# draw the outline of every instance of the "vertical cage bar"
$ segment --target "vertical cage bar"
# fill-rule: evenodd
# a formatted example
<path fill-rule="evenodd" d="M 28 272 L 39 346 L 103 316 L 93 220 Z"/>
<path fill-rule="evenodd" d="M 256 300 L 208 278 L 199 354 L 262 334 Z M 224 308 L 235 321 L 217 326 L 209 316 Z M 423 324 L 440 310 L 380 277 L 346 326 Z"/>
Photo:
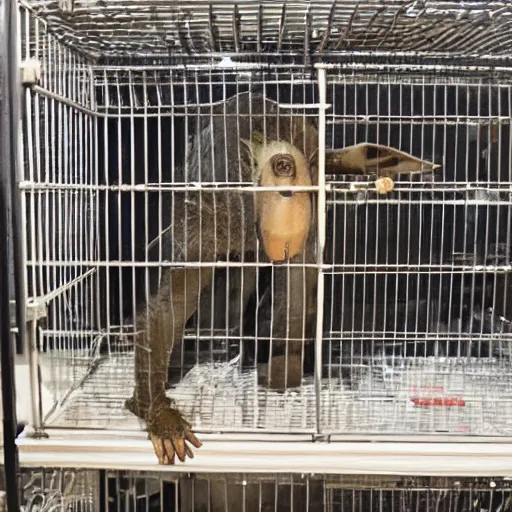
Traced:
<path fill-rule="evenodd" d="M 326 121 L 326 110 L 328 107 L 326 101 L 327 90 L 326 81 L 326 69 L 316 65 L 317 69 L 317 73 L 319 97 L 318 144 L 318 180 L 317 209 L 318 221 L 317 230 L 317 269 L 318 273 L 317 278 L 317 309 L 315 347 L 315 369 L 316 421 L 316 427 L 317 433 L 321 434 L 321 394 L 322 360 L 323 324 L 324 304 L 324 285 L 323 262 L 326 232 L 326 193 L 325 186 L 326 182 L 325 173 Z"/>
<path fill-rule="evenodd" d="M 42 425 L 40 400 L 39 369 L 36 342 L 36 322 L 31 322 L 30 328 L 25 336 L 19 338 L 17 343 L 22 343 L 22 339 L 27 341 L 22 345 L 23 364 L 28 364 L 29 374 L 29 398 L 30 408 L 28 418 L 19 418 L 28 421 L 33 433 L 41 430 Z M 33 135 L 38 133 L 35 128 L 39 119 L 37 109 L 35 113 L 35 124 L 32 120 L 33 113 L 32 109 L 33 99 L 31 91 L 27 87 L 22 95 L 25 99 L 24 103 L 23 120 L 26 126 L 27 148 L 28 177 L 31 181 L 35 181 L 36 165 L 34 158 L 34 147 L 39 141 L 34 140 Z M 31 226 L 31 258 L 35 259 L 37 254 L 36 243 L 37 239 L 35 230 L 36 222 L 36 215 L 35 196 L 34 192 L 30 193 L 30 224 L 27 219 L 26 198 L 26 192 L 20 192 L 20 206 L 21 226 Z M 19 55 L 26 59 L 30 59 L 30 48 L 31 44 L 30 33 L 31 26 L 29 15 L 25 12 L 25 55 L 22 50 L 21 37 L 17 41 Z M 19 235 L 21 244 L 20 248 L 24 253 L 27 249 L 26 236 L 26 229 L 21 229 Z M 32 267 L 33 294 L 37 296 L 38 290 L 36 268 Z M 27 279 L 27 268 L 24 264 L 27 255 L 23 254 L 22 258 L 23 274 L 24 284 Z M 24 155 L 23 137 L 20 129 L 19 146 L 19 154 Z M 18 25 L 21 34 L 21 13 L 18 9 Z M 24 174 L 22 165 L 19 171 Z M 29 433 L 25 429 L 25 434 Z"/>
<path fill-rule="evenodd" d="M 18 480 L 18 455 L 15 441 L 16 433 L 15 379 L 14 370 L 14 349 L 11 328 L 10 300 L 12 295 L 16 298 L 16 316 L 19 340 L 24 344 L 24 305 L 23 266 L 19 235 L 21 230 L 20 221 L 20 204 L 18 191 L 16 187 L 20 162 L 18 153 L 19 147 L 19 91 L 17 32 L 17 14 L 15 1 L 3 0 L 0 6 L 0 37 L 2 53 L 0 61 L 0 84 L 1 88 L 0 119 L 0 160 L 3 171 L 0 175 L 0 233 L 3 237 L 6 250 L 0 251 L 0 303 L 1 369 L 3 421 L 3 439 L 5 482 L 7 491 L 7 510 L 19 510 Z M 14 283 L 11 277 L 11 258 L 14 258 Z M 15 282 L 19 282 L 13 293 L 11 287 Z M 12 253 L 9 241 L 12 240 Z"/>
<path fill-rule="evenodd" d="M 30 324 L 29 330 L 26 333 L 23 353 L 25 359 L 24 362 L 28 361 L 29 375 L 30 415 L 28 419 L 29 425 L 33 431 L 30 433 L 37 434 L 42 430 L 42 421 L 40 397 L 41 395 L 39 375 L 39 365 L 38 350 L 36 344 L 36 332 L 37 324 L 34 319 Z M 30 196 L 31 223 L 28 222 L 26 212 L 26 196 L 24 191 L 21 191 L 21 209 L 20 213 L 22 226 L 30 225 L 34 228 L 36 224 L 35 217 L 35 200 L 33 191 Z M 31 110 L 32 98 L 30 92 L 26 91 L 26 107 L 25 118 L 29 127 L 28 132 L 32 134 L 32 126 L 29 120 L 32 116 L 32 108 Z M 35 229 L 32 229 L 31 238 L 31 246 L 32 257 L 36 259 L 36 236 Z M 20 234 L 23 253 L 26 250 L 26 242 L 25 229 Z M 38 294 L 35 268 L 34 266 L 32 275 L 33 279 L 34 295 Z M 29 158 L 30 177 L 31 181 L 34 177 L 33 158 Z M 28 150 L 31 154 L 33 146 L 31 138 L 29 138 L 29 146 Z M 25 280 L 27 275 L 24 264 L 23 274 Z M 24 253 L 21 261 L 26 262 L 26 256 Z M 29 433 L 26 429 L 25 435 Z"/>

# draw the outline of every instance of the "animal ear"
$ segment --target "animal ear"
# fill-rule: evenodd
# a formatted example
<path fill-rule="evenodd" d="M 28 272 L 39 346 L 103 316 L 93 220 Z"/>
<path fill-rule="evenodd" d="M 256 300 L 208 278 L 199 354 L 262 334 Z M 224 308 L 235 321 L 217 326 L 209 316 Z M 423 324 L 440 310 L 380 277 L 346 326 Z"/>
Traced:
<path fill-rule="evenodd" d="M 326 172 L 329 174 L 375 174 L 380 177 L 392 176 L 397 174 L 416 173 L 425 173 L 438 169 L 440 165 L 419 159 L 409 154 L 390 147 L 376 144 L 366 143 L 363 143 L 337 150 L 327 150 L 326 155 Z"/>
<path fill-rule="evenodd" d="M 252 136 L 251 141 L 253 146 L 260 146 L 264 144 L 265 142 L 265 137 L 260 131 L 256 130 L 252 133 Z"/>
<path fill-rule="evenodd" d="M 318 134 L 315 127 L 314 129 L 312 123 L 309 119 L 294 116 L 292 118 L 290 143 L 304 153 L 310 163 L 314 162 L 315 153 L 317 152 L 318 138 Z"/>
<path fill-rule="evenodd" d="M 246 139 L 240 138 L 241 151 L 242 149 L 242 152 L 244 147 L 247 152 L 247 155 L 249 159 L 252 163 L 255 163 L 255 149 L 254 145 L 252 141 Z"/>
<path fill-rule="evenodd" d="M 259 175 L 258 164 L 256 160 L 256 146 L 254 142 L 246 139 L 240 138 L 240 142 L 241 146 L 246 148 L 248 160 L 249 160 L 251 169 L 251 174 L 253 183 L 259 183 Z"/>
<path fill-rule="evenodd" d="M 243 147 L 245 147 L 251 154 L 253 150 L 252 146 L 252 142 L 246 139 L 241 138 L 239 139 L 242 146 Z"/>
<path fill-rule="evenodd" d="M 318 147 L 316 147 L 310 154 L 308 157 L 308 164 L 311 166 L 318 165 Z"/>
<path fill-rule="evenodd" d="M 258 147 L 262 146 L 265 142 L 263 134 L 255 129 L 251 136 L 251 140 L 240 138 L 241 145 L 246 147 L 252 159 L 255 160 L 256 151 Z"/>

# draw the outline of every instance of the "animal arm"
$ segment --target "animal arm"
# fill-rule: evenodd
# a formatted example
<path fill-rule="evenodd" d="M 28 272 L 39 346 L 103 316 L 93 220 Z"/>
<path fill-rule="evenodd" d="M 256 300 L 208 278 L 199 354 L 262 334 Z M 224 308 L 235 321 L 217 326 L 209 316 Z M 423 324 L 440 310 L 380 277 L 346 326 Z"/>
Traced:
<path fill-rule="evenodd" d="M 374 174 L 378 177 L 375 182 L 376 191 L 380 194 L 386 194 L 394 190 L 394 177 L 399 174 L 419 174 L 433 171 L 438 169 L 440 165 L 425 161 L 403 152 L 387 146 L 369 143 L 363 143 L 341 149 L 326 150 L 326 174 Z"/>
<path fill-rule="evenodd" d="M 391 147 L 370 143 L 362 143 L 355 145 L 340 149 L 332 149 L 326 151 L 326 174 L 375 174 L 379 177 L 392 177 L 398 174 L 413 174 L 430 172 L 439 168 L 440 165 L 423 160 Z M 374 154 L 371 157 L 370 152 Z"/>

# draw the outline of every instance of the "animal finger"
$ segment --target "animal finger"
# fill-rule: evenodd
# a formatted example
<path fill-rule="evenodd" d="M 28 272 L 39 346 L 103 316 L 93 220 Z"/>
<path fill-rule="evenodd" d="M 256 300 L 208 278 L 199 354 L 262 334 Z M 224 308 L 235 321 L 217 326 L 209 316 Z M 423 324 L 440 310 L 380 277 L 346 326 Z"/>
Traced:
<path fill-rule="evenodd" d="M 185 443 L 185 447 L 186 455 L 191 459 L 195 458 L 192 450 L 188 445 L 186 441 Z"/>
<path fill-rule="evenodd" d="M 173 465 L 175 460 L 175 454 L 174 447 L 171 441 L 167 439 L 164 442 L 164 446 L 165 450 L 168 460 L 168 464 L 169 464 Z"/>
<path fill-rule="evenodd" d="M 186 435 L 185 436 L 186 440 L 188 440 L 195 448 L 199 448 L 202 447 L 202 442 L 200 441 L 199 440 L 192 431 L 187 431 Z"/>
<path fill-rule="evenodd" d="M 377 190 L 379 194 L 385 194 L 394 190 L 394 182 L 391 178 L 387 177 L 381 177 L 375 181 L 375 185 Z"/>
<path fill-rule="evenodd" d="M 181 462 L 184 462 L 185 460 L 186 451 L 185 446 L 185 439 L 181 437 L 178 437 L 173 439 L 173 443 L 176 454 Z"/>
<path fill-rule="evenodd" d="M 155 452 L 157 456 L 159 463 L 162 464 L 164 463 L 164 459 L 165 453 L 163 444 L 161 438 L 153 434 L 150 434 L 151 440 L 154 447 Z"/>

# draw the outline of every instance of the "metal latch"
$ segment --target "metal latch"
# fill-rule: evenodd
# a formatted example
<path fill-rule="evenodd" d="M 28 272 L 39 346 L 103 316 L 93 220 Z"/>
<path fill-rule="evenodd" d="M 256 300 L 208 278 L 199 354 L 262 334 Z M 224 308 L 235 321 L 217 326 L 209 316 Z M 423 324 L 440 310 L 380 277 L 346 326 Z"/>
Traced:
<path fill-rule="evenodd" d="M 41 62 L 36 59 L 25 59 L 21 64 L 21 81 L 23 85 L 28 86 L 33 85 L 37 85 L 41 78 Z"/>
<path fill-rule="evenodd" d="M 32 299 L 28 299 L 25 310 L 25 319 L 27 323 L 31 322 L 38 321 L 47 317 L 47 304 L 43 299 L 39 298 Z M 10 317 L 11 329 L 17 330 L 16 307 L 16 303 L 13 299 L 10 302 Z"/>

